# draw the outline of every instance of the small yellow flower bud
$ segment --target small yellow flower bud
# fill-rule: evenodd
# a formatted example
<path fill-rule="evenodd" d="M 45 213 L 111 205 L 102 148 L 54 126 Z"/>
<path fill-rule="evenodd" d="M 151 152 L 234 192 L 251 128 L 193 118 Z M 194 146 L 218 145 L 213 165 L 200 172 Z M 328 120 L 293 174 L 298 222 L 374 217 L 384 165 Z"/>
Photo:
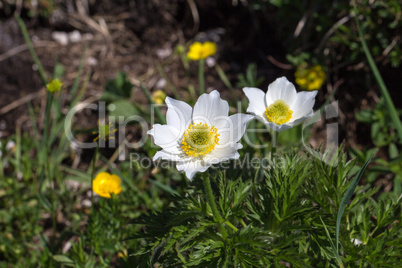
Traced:
<path fill-rule="evenodd" d="M 152 100 L 157 104 L 163 104 L 167 95 L 166 94 L 163 90 L 156 90 L 156 91 L 152 93 Z"/>
<path fill-rule="evenodd" d="M 46 86 L 46 87 L 49 92 L 53 92 L 60 91 L 63 85 L 63 83 L 58 79 L 53 79 L 55 80 L 50 79 L 49 83 Z"/>

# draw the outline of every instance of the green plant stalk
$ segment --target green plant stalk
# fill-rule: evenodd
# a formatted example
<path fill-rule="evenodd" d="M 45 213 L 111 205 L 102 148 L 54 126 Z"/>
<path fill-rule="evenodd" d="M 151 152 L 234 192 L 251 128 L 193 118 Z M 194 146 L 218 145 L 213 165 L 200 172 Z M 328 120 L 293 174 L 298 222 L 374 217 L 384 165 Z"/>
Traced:
<path fill-rule="evenodd" d="M 146 88 L 141 84 L 140 83 L 140 87 L 143 92 L 146 96 L 149 102 L 153 105 L 154 105 L 155 109 L 156 116 L 157 116 L 161 124 L 166 124 L 166 120 L 163 116 L 159 108 L 152 99 L 152 98 L 147 88 Z"/>
<path fill-rule="evenodd" d="M 222 81 L 226 86 L 227 87 L 232 91 L 233 89 L 233 87 L 230 82 L 223 70 L 219 65 L 220 64 L 216 64 L 215 67 L 216 70 L 219 76 Z"/>
<path fill-rule="evenodd" d="M 70 103 L 72 103 L 72 104 L 79 100 L 78 98 L 78 94 L 76 97 L 76 95 L 78 88 L 78 87 L 82 73 L 83 68 L 85 61 L 87 49 L 87 45 L 86 43 L 85 48 L 78 68 L 78 72 L 73 84 L 71 91 L 70 99 Z M 72 106 L 74 106 L 73 104 Z"/>
<path fill-rule="evenodd" d="M 38 68 L 39 73 L 44 84 L 45 85 L 47 84 L 48 80 L 46 76 L 45 72 L 41 63 L 35 51 L 31 41 L 27 30 L 25 24 L 21 18 L 17 15 L 15 17 L 18 23 L 21 30 L 23 36 L 27 45 L 31 55 L 35 63 Z"/>
<path fill-rule="evenodd" d="M 4 171 L 2 159 L 0 159 L 0 177 L 4 177 Z"/>
<path fill-rule="evenodd" d="M 16 171 L 18 172 L 22 171 L 20 170 L 21 162 L 21 143 L 21 131 L 20 127 L 17 127 L 16 130 L 16 150 L 15 154 L 16 162 Z"/>
<path fill-rule="evenodd" d="M 213 217 L 215 221 L 219 222 L 219 228 L 221 232 L 223 237 L 226 238 L 228 235 L 224 226 L 222 226 L 221 222 L 223 221 L 222 217 L 220 215 L 215 202 L 209 178 L 208 175 L 204 175 L 203 178 L 204 186 L 206 191 L 207 199 L 211 208 L 213 215 Z"/>
<path fill-rule="evenodd" d="M 157 69 L 159 73 L 165 80 L 166 81 L 169 88 L 173 93 L 176 98 L 179 99 L 180 97 L 180 95 L 177 90 L 170 81 L 166 75 L 161 65 L 159 64 L 157 64 Z"/>
<path fill-rule="evenodd" d="M 181 53 L 180 56 L 183 66 L 186 72 L 187 75 L 189 72 L 189 64 L 187 58 L 187 56 L 183 53 Z"/>
<path fill-rule="evenodd" d="M 94 153 L 92 164 L 91 179 L 91 199 L 92 209 L 94 206 L 94 199 L 93 184 L 95 172 L 96 164 L 97 157 L 99 149 L 99 144 L 98 142 Z"/>
<path fill-rule="evenodd" d="M 379 86 L 381 92 L 386 102 L 392 120 L 395 125 L 398 135 L 400 142 L 402 141 L 402 124 L 399 118 L 398 113 L 394 105 L 386 86 L 379 71 L 371 54 L 367 44 L 363 35 L 363 33 L 358 20 L 358 16 L 356 15 L 355 18 L 357 28 L 362 45 L 364 51 L 369 64 L 371 68 L 375 78 Z M 357 9 L 354 3 L 354 11 L 357 15 Z"/>
<path fill-rule="evenodd" d="M 45 161 L 44 166 L 46 171 L 47 177 L 48 180 L 52 180 L 50 169 L 51 166 L 49 157 L 50 151 L 49 133 L 50 123 L 51 120 L 50 115 L 54 97 L 54 93 L 52 92 L 48 92 L 48 96 L 46 105 L 45 114 L 45 123 L 42 144 L 46 148 L 45 151 Z M 53 234 L 52 239 L 52 246 L 55 246 L 56 242 L 56 220 L 57 206 L 57 202 L 55 202 L 56 199 L 54 191 L 52 191 L 52 198 L 54 202 L 51 203 L 52 230 Z M 53 182 L 56 183 L 56 181 Z"/>
<path fill-rule="evenodd" d="M 271 134 L 271 142 L 272 140 L 271 149 L 271 160 L 273 161 L 275 160 L 276 162 L 276 152 L 277 142 L 278 134 L 276 130 L 272 129 Z"/>
<path fill-rule="evenodd" d="M 204 67 L 205 59 L 200 59 L 199 62 L 198 76 L 199 80 L 199 94 L 201 95 L 205 93 L 205 88 Z"/>
<path fill-rule="evenodd" d="M 45 155 L 44 160 L 45 158 L 45 163 L 43 163 L 43 166 L 47 175 L 48 180 L 49 179 L 51 178 L 50 169 L 49 156 L 50 152 L 49 135 L 50 122 L 51 118 L 50 117 L 51 109 L 53 101 L 53 94 L 55 93 L 49 92 L 47 96 L 47 101 L 45 111 L 45 121 L 41 144 L 42 148 L 45 148 Z"/>

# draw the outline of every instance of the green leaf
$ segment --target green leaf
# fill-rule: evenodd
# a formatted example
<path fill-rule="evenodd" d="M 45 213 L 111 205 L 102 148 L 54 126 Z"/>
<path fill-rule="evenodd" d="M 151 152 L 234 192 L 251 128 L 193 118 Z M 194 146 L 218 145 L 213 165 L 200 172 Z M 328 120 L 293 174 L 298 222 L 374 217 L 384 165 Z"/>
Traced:
<path fill-rule="evenodd" d="M 373 121 L 373 111 L 371 110 L 363 110 L 359 112 L 355 114 L 355 116 L 358 121 L 365 123 L 372 123 Z"/>
<path fill-rule="evenodd" d="M 397 158 L 399 156 L 399 152 L 397 147 L 394 143 L 390 143 L 389 146 L 389 155 L 391 159 Z"/>
<path fill-rule="evenodd" d="M 158 181 L 151 179 L 148 180 L 157 187 L 166 192 L 171 194 L 172 195 L 176 196 L 180 196 L 180 194 L 169 186 L 163 184 Z"/>
<path fill-rule="evenodd" d="M 127 99 L 131 97 L 131 93 L 133 86 L 126 74 L 122 72 L 119 72 L 116 78 L 107 81 L 105 86 L 105 90 L 101 98 L 101 99 L 106 101 L 109 102 L 116 101 L 122 99 Z"/>
<path fill-rule="evenodd" d="M 113 105 L 115 105 L 115 109 L 113 111 L 111 110 L 110 109 L 109 116 L 113 116 L 117 118 L 120 116 L 127 117 L 138 114 L 138 111 L 132 103 L 131 101 L 124 99 L 125 100 L 120 100 L 112 102 Z"/>
<path fill-rule="evenodd" d="M 53 258 L 56 262 L 62 263 L 62 264 L 67 266 L 74 267 L 74 261 L 66 256 L 64 255 L 54 255 Z"/>

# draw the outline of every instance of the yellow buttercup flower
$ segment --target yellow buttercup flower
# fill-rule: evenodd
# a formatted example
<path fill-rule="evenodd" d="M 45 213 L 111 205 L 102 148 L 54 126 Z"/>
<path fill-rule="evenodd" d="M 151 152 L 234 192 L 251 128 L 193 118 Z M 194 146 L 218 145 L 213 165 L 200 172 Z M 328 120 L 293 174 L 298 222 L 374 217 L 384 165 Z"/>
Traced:
<path fill-rule="evenodd" d="M 113 135 L 110 133 L 113 133 L 117 131 L 117 129 L 114 129 L 114 126 L 110 121 L 108 125 L 107 123 L 106 125 L 105 120 L 101 121 L 103 122 L 98 121 L 98 131 L 94 131 L 93 134 L 98 134 L 98 136 L 93 140 L 96 141 L 99 139 L 102 139 L 106 141 L 108 139 L 114 139 L 114 133 Z"/>
<path fill-rule="evenodd" d="M 111 198 L 111 194 L 115 194 L 116 195 L 120 193 L 121 193 L 122 189 L 121 184 L 121 180 L 119 176 L 110 174 L 107 172 L 100 172 L 95 178 L 93 182 L 93 191 L 100 196 L 106 198 Z"/>
<path fill-rule="evenodd" d="M 322 68 L 322 66 L 318 65 L 317 65 L 307 69 L 300 67 L 298 68 L 295 74 L 296 82 L 301 88 L 302 89 L 311 91 L 320 89 L 326 79 L 326 75 Z"/>
<path fill-rule="evenodd" d="M 163 90 L 156 90 L 156 91 L 152 93 L 152 100 L 157 104 L 163 104 L 167 95 L 166 94 Z"/>
<path fill-rule="evenodd" d="M 58 79 L 53 79 L 55 80 L 50 79 L 48 85 L 47 83 L 46 87 L 49 92 L 53 92 L 60 91 L 63 85 L 63 83 Z"/>
<path fill-rule="evenodd" d="M 216 52 L 216 44 L 208 41 L 204 43 L 196 42 L 191 45 L 187 54 L 188 58 L 192 60 L 196 60 L 205 59 L 210 56 L 214 55 Z"/>

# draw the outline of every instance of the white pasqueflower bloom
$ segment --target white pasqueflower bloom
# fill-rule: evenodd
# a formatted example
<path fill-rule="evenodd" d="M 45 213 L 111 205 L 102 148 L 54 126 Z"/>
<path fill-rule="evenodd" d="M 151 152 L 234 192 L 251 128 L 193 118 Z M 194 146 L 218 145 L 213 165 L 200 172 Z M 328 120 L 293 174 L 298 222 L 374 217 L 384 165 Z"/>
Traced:
<path fill-rule="evenodd" d="M 168 109 L 166 116 L 167 125 L 155 124 L 148 134 L 153 136 L 155 144 L 163 148 L 156 153 L 153 160 L 161 159 L 177 161 L 176 167 L 180 171 L 185 171 L 187 177 L 191 180 L 197 172 L 204 172 L 213 164 L 230 159 L 239 159 L 239 154 L 237 150 L 243 147 L 239 142 L 245 131 L 247 124 L 254 116 L 240 113 L 228 116 L 229 110 L 228 102 L 221 99 L 218 91 L 214 90 L 209 94 L 204 94 L 199 97 L 193 108 L 185 102 L 176 100 L 169 97 L 165 99 Z"/>
<path fill-rule="evenodd" d="M 317 91 L 306 91 L 297 93 L 293 84 L 286 79 L 286 77 L 280 77 L 268 86 L 268 90 L 265 94 L 261 89 L 255 88 L 242 88 L 249 101 L 249 105 L 246 111 L 253 114 L 267 126 L 272 129 L 279 132 L 293 127 L 301 123 L 313 115 L 313 108 Z"/>

